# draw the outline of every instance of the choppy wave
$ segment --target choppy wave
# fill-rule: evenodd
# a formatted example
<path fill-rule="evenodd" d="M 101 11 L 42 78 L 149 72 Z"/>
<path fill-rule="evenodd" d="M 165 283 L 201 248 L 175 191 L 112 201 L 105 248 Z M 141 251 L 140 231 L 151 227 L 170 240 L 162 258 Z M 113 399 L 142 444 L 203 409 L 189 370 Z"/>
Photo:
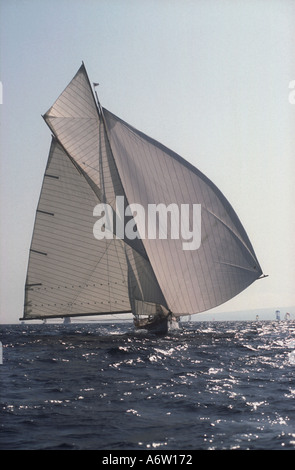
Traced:
<path fill-rule="evenodd" d="M 234 322 L 188 323 L 181 329 L 161 338 L 135 331 L 127 324 L 15 325 L 2 325 L 0 339 L 3 345 L 3 363 L 0 367 L 1 381 L 1 396 L 0 445 L 2 449 L 246 449 L 295 449 L 295 384 L 294 377 L 295 355 L 295 322 Z"/>

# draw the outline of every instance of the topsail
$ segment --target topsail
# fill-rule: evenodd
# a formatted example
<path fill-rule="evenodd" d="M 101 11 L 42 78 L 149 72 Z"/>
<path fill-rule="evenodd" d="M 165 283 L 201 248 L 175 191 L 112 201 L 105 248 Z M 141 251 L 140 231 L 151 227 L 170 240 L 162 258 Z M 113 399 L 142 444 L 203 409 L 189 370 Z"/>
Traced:
<path fill-rule="evenodd" d="M 172 313 L 176 316 L 195 314 L 210 309 L 227 301 L 242 291 L 263 274 L 250 241 L 235 211 L 217 187 L 200 171 L 174 152 L 133 127 L 102 107 L 96 99 L 83 63 L 75 76 L 50 109 L 45 113 L 44 118 L 53 134 L 47 165 L 37 210 L 27 272 L 24 319 L 131 312 L 136 316 L 142 313 L 150 317 Z M 201 211 L 199 245 L 185 250 L 181 237 L 173 236 L 171 228 L 167 237 L 151 237 L 147 231 L 149 207 L 167 207 L 167 225 L 174 220 L 181 224 L 183 216 L 173 212 L 172 208 L 189 208 L 198 203 Z M 94 209 L 99 204 L 107 204 L 114 213 L 113 235 L 98 240 L 94 237 L 93 228 L 95 222 Z M 128 237 L 123 230 L 118 237 L 118 226 L 124 212 L 133 223 L 137 236 Z M 143 209 L 143 215 L 127 212 L 128 207 L 139 207 Z M 118 201 L 124 205 L 118 210 Z"/>

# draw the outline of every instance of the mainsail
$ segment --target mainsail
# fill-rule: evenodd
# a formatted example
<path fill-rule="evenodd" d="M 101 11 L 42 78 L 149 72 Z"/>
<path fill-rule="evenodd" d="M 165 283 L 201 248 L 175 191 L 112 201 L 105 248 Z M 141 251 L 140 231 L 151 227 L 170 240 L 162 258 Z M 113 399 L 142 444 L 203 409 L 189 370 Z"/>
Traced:
<path fill-rule="evenodd" d="M 262 275 L 262 271 L 246 232 L 230 204 L 216 186 L 196 168 L 171 150 L 131 126 L 101 106 L 95 98 L 84 64 L 44 117 L 53 134 L 47 165 L 37 210 L 30 252 L 25 292 L 24 319 L 123 313 L 131 312 L 135 315 L 145 313 L 150 316 L 172 312 L 176 316 L 195 314 L 212 308 L 234 297 Z M 162 238 L 136 237 L 129 239 L 126 234 L 98 240 L 93 236 L 93 208 L 100 203 L 108 203 L 116 213 L 116 197 L 124 198 L 124 208 L 131 204 L 139 204 L 148 212 L 149 204 L 201 205 L 201 241 L 198 250 L 183 250 L 182 239 L 173 237 Z M 136 217 L 137 234 L 144 234 L 146 225 L 145 218 Z"/>

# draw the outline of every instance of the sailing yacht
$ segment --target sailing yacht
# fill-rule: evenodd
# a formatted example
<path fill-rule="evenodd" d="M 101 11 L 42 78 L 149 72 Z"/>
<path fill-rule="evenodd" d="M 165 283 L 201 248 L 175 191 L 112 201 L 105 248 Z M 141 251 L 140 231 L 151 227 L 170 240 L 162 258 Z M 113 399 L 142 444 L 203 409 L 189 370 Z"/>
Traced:
<path fill-rule="evenodd" d="M 25 289 L 24 319 L 66 318 L 78 316 L 124 314 L 133 313 L 135 327 L 166 333 L 169 324 L 182 317 L 206 311 L 227 301 L 238 294 L 263 275 L 252 245 L 235 211 L 219 189 L 200 171 L 179 155 L 121 119 L 101 105 L 94 87 L 90 81 L 83 62 L 77 73 L 43 117 L 53 135 L 36 214 L 29 257 Z M 187 208 L 187 214 L 194 210 L 197 204 L 200 210 L 199 231 L 200 239 L 197 247 L 184 246 L 184 235 L 175 236 L 172 227 L 177 207 Z M 146 236 L 146 217 L 151 206 L 157 209 L 161 205 L 166 208 L 166 229 L 171 216 L 166 238 L 162 236 L 163 221 L 158 223 L 156 236 Z M 112 210 L 108 225 L 101 209 L 97 220 L 97 207 Z M 95 222 L 101 225 L 101 236 L 95 236 Z M 133 236 L 127 236 L 127 224 L 131 224 Z M 120 228 L 124 216 L 127 220 L 126 230 Z M 190 218 L 186 233 L 192 234 Z M 179 224 L 184 220 L 182 215 L 176 220 Z M 137 208 L 144 208 L 144 216 Z M 118 199 L 122 204 L 118 210 Z"/>

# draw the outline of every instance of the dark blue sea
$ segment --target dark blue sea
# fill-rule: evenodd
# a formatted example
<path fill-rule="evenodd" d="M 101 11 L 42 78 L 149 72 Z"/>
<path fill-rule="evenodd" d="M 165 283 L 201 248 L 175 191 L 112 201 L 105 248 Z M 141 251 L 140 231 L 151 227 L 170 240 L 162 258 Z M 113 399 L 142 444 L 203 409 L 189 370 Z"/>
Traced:
<path fill-rule="evenodd" d="M 177 450 L 266 449 L 295 449 L 295 321 L 260 322 L 196 322 L 184 323 L 182 329 L 161 337 L 143 332 L 134 332 L 130 323 L 101 324 L 97 323 L 1 325 L 0 340 L 3 346 L 3 363 L 0 367 L 1 386 L 0 449 L 23 450 L 54 449 L 141 450 L 160 451 Z"/>

